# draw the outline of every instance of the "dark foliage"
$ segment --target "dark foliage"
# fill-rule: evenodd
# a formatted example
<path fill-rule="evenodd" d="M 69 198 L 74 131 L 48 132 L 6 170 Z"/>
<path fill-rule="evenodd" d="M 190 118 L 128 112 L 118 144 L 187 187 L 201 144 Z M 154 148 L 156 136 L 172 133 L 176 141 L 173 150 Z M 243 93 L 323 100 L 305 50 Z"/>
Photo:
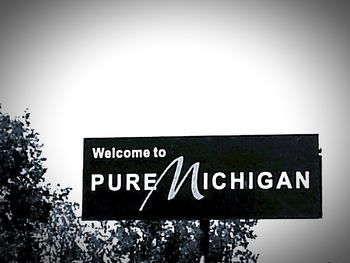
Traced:
<path fill-rule="evenodd" d="M 43 166 L 44 159 L 41 155 L 41 150 L 42 146 L 39 142 L 38 135 L 34 130 L 29 128 L 29 113 L 26 113 L 23 119 L 16 119 L 12 120 L 8 115 L 0 113 L 0 118 L 0 220 L 0 242 L 1 246 L 0 251 L 0 261 L 7 262 L 17 261 L 22 262 L 31 262 L 36 261 L 38 247 L 33 234 L 39 223 L 47 221 L 52 204 L 49 200 L 49 195 L 48 188 L 42 184 L 44 180 L 43 176 L 46 170 Z"/>

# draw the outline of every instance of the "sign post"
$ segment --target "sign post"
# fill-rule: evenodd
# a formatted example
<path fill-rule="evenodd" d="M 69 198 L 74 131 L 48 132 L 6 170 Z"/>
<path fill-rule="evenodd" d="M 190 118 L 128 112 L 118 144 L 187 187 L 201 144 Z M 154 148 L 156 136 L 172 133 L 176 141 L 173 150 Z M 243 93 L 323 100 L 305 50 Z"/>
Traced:
<path fill-rule="evenodd" d="M 210 223 L 208 219 L 200 219 L 200 227 L 201 231 L 200 244 L 200 263 L 203 263 L 208 262 L 208 258 L 209 246 L 209 231 Z"/>

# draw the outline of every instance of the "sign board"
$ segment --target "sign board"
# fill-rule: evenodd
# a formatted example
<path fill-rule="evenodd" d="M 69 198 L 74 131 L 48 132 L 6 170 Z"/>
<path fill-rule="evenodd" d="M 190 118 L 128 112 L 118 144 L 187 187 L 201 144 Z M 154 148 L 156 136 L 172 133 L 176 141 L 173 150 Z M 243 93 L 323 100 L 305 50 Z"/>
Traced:
<path fill-rule="evenodd" d="M 321 158 L 319 151 L 318 135 L 260 135 L 258 136 L 208 136 L 174 137 L 124 138 L 85 138 L 84 143 L 83 194 L 83 208 L 82 219 L 87 220 L 156 219 L 198 219 L 202 218 L 215 219 L 256 218 L 320 218 L 322 214 L 321 189 Z"/>

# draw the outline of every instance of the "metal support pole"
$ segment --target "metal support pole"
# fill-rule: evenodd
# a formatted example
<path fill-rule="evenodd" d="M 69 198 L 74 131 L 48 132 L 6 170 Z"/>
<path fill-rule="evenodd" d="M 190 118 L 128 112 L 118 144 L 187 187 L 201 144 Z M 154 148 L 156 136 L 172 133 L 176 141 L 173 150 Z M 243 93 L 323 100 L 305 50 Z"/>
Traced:
<path fill-rule="evenodd" d="M 209 243 L 209 220 L 207 219 L 200 219 L 200 230 L 201 228 L 200 242 L 199 247 L 200 245 L 200 263 L 207 263 L 208 261 Z"/>

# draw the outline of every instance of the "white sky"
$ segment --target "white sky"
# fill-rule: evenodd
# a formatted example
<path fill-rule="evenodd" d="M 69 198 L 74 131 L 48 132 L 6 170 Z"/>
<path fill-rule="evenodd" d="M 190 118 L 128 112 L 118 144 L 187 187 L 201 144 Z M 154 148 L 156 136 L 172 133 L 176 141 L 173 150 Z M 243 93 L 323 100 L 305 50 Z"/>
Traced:
<path fill-rule="evenodd" d="M 235 1 L 180 1 L 111 3 L 106 1 L 51 4 L 37 1 L 25 4 L 10 4 L 1 6 L 0 73 L 0 100 L 4 110 L 12 115 L 22 115 L 25 108 L 29 108 L 32 115 L 32 127 L 39 131 L 48 166 L 47 181 L 73 188 L 71 199 L 81 203 L 82 185 L 83 137 L 156 136 L 318 133 L 323 151 L 323 196 L 324 218 L 319 220 L 260 220 L 255 230 L 258 238 L 250 244 L 253 252 L 260 253 L 259 263 L 290 262 L 347 262 L 349 229 L 348 182 L 347 160 L 349 109 L 348 79 L 349 73 L 349 36 L 346 27 L 349 21 L 347 9 L 330 1 L 327 5 L 285 4 L 263 1 L 240 4 Z"/>

